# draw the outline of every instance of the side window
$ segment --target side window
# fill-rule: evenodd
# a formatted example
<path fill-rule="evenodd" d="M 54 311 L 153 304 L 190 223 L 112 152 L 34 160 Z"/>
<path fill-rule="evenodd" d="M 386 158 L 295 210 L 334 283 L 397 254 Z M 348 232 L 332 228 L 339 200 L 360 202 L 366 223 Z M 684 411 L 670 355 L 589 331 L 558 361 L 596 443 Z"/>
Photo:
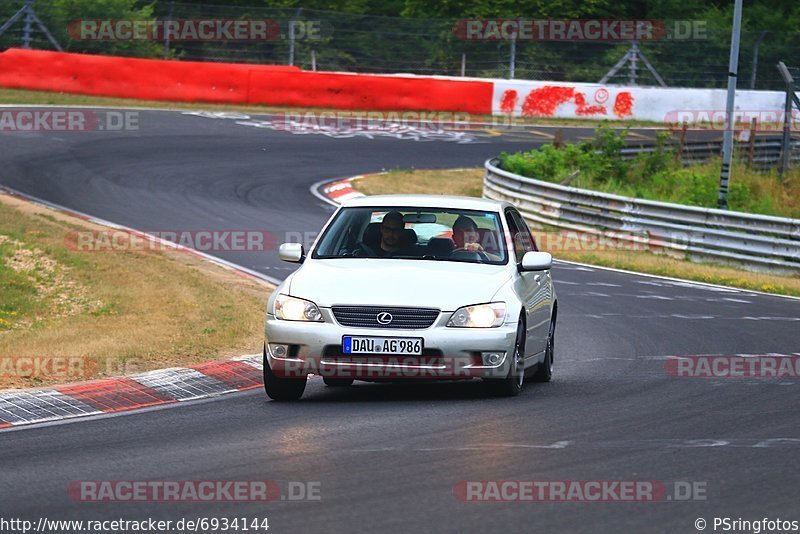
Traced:
<path fill-rule="evenodd" d="M 525 251 L 519 238 L 520 232 L 517 221 L 515 219 L 511 210 L 506 210 L 505 215 L 507 224 L 509 228 L 510 235 L 513 245 L 515 258 L 517 263 L 521 262 L 523 256 Z"/>
<path fill-rule="evenodd" d="M 515 211 L 511 211 L 512 216 L 514 219 L 519 232 L 520 238 L 525 252 L 532 251 L 538 251 L 538 248 L 534 239 L 526 223 L 519 212 Z"/>

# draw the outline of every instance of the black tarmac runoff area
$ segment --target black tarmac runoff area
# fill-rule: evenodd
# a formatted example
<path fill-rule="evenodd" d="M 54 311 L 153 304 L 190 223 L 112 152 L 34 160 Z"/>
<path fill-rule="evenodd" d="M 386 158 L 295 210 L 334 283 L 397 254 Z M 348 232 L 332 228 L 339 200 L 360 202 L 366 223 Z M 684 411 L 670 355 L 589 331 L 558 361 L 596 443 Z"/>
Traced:
<path fill-rule="evenodd" d="M 0 431 L 0 518 L 32 520 L 166 520 L 229 519 L 268 521 L 270 532 L 689 532 L 722 530 L 725 521 L 800 521 L 800 381 L 796 378 L 693 378 L 676 376 L 672 357 L 786 355 L 800 354 L 800 301 L 557 262 L 552 270 L 559 301 L 554 380 L 546 384 L 528 384 L 517 398 L 489 398 L 481 382 L 357 384 L 349 388 L 331 388 L 312 377 L 301 402 L 271 403 L 259 389 L 127 414 Z M 206 114 L 165 111 L 139 111 L 136 129 L 81 132 L 0 132 L 0 185 L 80 212 L 140 230 L 260 229 L 274 233 L 277 240 L 317 232 L 334 209 L 310 192 L 316 182 L 391 169 L 477 167 L 500 152 L 534 148 L 552 139 L 554 127 L 510 131 L 480 126 L 442 131 L 278 131 L 268 115 Z M 74 486 L 81 481 L 260 481 L 273 480 L 281 495 L 268 502 L 158 502 L 134 499 L 128 502 L 88 502 L 75 497 Z M 219 257 L 280 281 L 295 268 L 279 261 L 275 253 L 218 252 Z M 563 128 L 565 139 L 591 138 L 592 128 Z M 653 141 L 656 129 L 633 130 L 631 140 Z"/>

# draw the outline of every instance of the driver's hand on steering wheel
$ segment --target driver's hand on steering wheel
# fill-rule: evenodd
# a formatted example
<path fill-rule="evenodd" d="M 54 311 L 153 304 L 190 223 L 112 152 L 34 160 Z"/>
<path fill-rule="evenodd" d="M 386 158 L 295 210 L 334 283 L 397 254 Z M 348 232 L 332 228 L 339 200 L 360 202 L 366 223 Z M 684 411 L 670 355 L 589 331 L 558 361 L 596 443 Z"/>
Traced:
<path fill-rule="evenodd" d="M 463 249 L 464 250 L 472 252 L 484 252 L 484 248 L 478 243 L 474 242 L 468 242 L 470 243 L 465 243 Z"/>

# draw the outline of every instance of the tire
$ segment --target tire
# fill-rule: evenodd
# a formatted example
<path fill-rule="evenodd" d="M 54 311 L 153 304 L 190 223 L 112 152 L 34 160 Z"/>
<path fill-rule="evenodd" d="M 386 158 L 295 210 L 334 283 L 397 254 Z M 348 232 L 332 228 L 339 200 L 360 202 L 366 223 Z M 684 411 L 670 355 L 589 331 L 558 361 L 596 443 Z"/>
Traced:
<path fill-rule="evenodd" d="M 517 396 L 521 391 L 524 379 L 524 358 L 525 336 L 525 326 L 521 322 L 518 327 L 514 351 L 512 356 L 513 360 L 507 377 L 500 379 L 485 379 L 486 386 L 490 394 L 494 396 L 505 397 Z"/>
<path fill-rule="evenodd" d="M 535 382 L 549 382 L 552 378 L 554 363 L 554 344 L 555 322 L 554 320 L 551 324 L 545 352 L 545 358 L 543 362 L 537 366 L 537 371 L 533 374 L 532 379 Z"/>
<path fill-rule="evenodd" d="M 264 348 L 263 367 L 264 383 L 265 391 L 268 397 L 276 401 L 294 401 L 300 399 L 306 386 L 307 378 L 282 378 L 274 375 L 269 366 Z"/>
<path fill-rule="evenodd" d="M 347 387 L 353 384 L 354 380 L 353 378 L 343 378 L 323 377 L 323 380 L 326 386 L 333 387 Z"/>

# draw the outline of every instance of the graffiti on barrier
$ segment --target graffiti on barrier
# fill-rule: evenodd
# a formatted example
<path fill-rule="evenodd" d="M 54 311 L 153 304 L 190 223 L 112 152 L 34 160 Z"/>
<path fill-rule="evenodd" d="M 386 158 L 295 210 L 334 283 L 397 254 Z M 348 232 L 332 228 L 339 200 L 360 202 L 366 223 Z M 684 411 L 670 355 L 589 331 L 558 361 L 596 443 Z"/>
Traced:
<path fill-rule="evenodd" d="M 530 90 L 520 104 L 520 93 L 515 89 L 506 89 L 502 94 L 499 105 L 501 113 L 512 115 L 519 107 L 522 117 L 554 117 L 560 105 L 570 103 L 574 104 L 574 114 L 580 117 L 609 115 L 609 111 L 606 104 L 610 97 L 608 90 L 604 88 L 597 89 L 592 98 L 594 103 L 590 103 L 585 93 L 574 87 L 548 85 Z M 621 91 L 616 94 L 611 111 L 618 118 L 630 117 L 633 113 L 634 98 L 629 91 Z"/>

